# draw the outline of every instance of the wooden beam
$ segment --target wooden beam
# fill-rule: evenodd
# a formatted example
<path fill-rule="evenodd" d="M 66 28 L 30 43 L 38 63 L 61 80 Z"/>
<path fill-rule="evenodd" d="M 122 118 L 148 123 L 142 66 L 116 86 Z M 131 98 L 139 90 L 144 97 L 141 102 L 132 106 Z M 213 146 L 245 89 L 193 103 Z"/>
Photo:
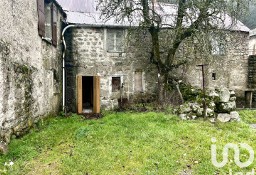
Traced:
<path fill-rule="evenodd" d="M 100 113 L 100 77 L 98 76 L 94 76 L 93 79 L 93 113 Z"/>
<path fill-rule="evenodd" d="M 83 100 L 82 87 L 82 77 L 83 76 L 79 75 L 77 77 L 77 113 L 80 114 L 83 112 L 83 103 L 82 98 Z"/>

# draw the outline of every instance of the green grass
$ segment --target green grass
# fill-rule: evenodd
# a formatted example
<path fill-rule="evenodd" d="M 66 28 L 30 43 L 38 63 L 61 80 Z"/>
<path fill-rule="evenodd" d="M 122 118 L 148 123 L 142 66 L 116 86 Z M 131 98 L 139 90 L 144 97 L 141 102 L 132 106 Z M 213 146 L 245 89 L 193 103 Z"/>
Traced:
<path fill-rule="evenodd" d="M 256 110 L 243 110 L 239 112 L 241 117 L 242 118 L 244 122 L 251 124 L 256 124 Z"/>
<path fill-rule="evenodd" d="M 0 156 L 0 171 L 2 168 L 2 174 L 26 174 L 37 175 L 42 174 L 107 175 L 170 175 L 180 174 L 183 170 L 192 171 L 193 175 L 228 174 L 231 167 L 233 173 L 239 171 L 246 172 L 256 168 L 256 159 L 250 167 L 241 169 L 232 162 L 232 152 L 229 157 L 230 161 L 225 167 L 221 168 L 214 167 L 211 162 L 211 138 L 216 137 L 219 156 L 217 160 L 221 161 L 221 151 L 225 144 L 230 143 L 248 143 L 256 152 L 256 131 L 250 128 L 247 123 L 256 122 L 254 117 L 255 111 L 241 111 L 240 113 L 244 122 L 235 123 L 235 122 L 223 124 L 221 123 L 211 124 L 210 122 L 201 120 L 193 121 L 181 121 L 177 116 L 160 113 L 150 112 L 146 113 L 107 113 L 104 118 L 96 120 L 83 120 L 81 117 L 74 115 L 68 118 L 58 117 L 46 120 L 40 123 L 39 129 L 35 129 L 25 136 L 19 139 L 14 139 L 10 144 L 8 155 Z M 248 153 L 242 149 L 241 156 L 242 160 L 246 160 Z M 4 162 L 14 161 L 14 165 L 10 167 L 4 166 Z"/>

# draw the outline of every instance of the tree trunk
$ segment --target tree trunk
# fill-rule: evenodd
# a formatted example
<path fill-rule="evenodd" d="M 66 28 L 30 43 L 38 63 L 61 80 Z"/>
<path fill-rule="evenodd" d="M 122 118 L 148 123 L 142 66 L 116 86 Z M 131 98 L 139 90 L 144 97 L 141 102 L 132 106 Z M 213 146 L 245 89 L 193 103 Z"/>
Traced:
<path fill-rule="evenodd" d="M 164 105 L 166 103 L 167 99 L 166 99 L 168 95 L 167 93 L 168 93 L 166 88 L 166 84 L 168 79 L 168 74 L 166 73 L 158 73 L 158 101 L 160 105 Z"/>
<path fill-rule="evenodd" d="M 181 100 L 182 105 L 184 102 L 183 96 L 181 92 L 179 87 L 179 83 L 177 81 L 176 88 L 177 90 Z"/>

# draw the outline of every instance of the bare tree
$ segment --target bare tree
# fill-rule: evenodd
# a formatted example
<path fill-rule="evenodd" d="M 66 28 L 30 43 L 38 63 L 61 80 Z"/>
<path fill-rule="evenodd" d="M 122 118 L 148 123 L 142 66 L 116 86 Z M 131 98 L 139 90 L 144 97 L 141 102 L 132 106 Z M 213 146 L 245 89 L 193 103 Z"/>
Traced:
<path fill-rule="evenodd" d="M 170 72 L 182 65 L 186 63 L 186 59 L 177 59 L 178 52 L 185 40 L 197 39 L 201 46 L 207 46 L 201 49 L 202 54 L 209 51 L 209 40 L 208 33 L 219 31 L 224 28 L 227 29 L 224 22 L 227 14 L 233 17 L 235 16 L 242 15 L 243 10 L 247 5 L 246 1 L 238 0 L 180 0 L 172 1 L 172 5 L 151 0 L 100 0 L 99 7 L 103 16 L 107 19 L 115 17 L 117 21 L 125 20 L 135 24 L 148 31 L 150 35 L 150 59 L 152 64 L 156 65 L 158 72 L 158 95 L 159 103 L 162 104 L 165 100 L 167 92 L 166 90 L 166 86 L 174 81 L 170 81 L 171 76 Z M 161 33 L 163 30 L 170 35 L 163 37 Z M 235 24 L 236 20 L 233 20 L 233 24 Z M 161 45 L 163 42 L 168 44 Z M 187 50 L 190 47 L 186 47 Z M 227 27 L 232 27 L 231 25 Z"/>

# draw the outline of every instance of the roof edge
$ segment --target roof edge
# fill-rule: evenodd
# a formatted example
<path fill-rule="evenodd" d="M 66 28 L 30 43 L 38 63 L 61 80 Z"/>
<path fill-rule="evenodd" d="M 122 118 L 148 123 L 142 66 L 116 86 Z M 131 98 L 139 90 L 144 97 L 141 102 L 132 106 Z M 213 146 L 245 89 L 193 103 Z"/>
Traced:
<path fill-rule="evenodd" d="M 67 14 L 62 7 L 57 1 L 58 0 L 52 0 L 52 1 L 59 9 L 66 18 L 67 16 Z"/>

